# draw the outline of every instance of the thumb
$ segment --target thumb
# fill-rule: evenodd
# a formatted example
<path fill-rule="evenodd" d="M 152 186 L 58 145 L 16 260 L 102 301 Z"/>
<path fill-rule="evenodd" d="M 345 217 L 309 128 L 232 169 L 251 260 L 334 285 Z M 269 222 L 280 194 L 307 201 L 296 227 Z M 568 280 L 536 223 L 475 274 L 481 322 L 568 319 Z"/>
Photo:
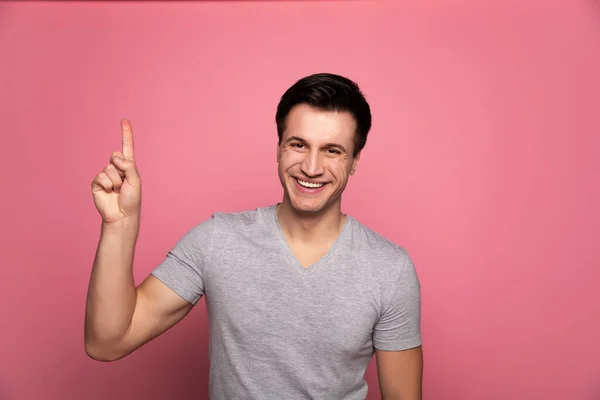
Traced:
<path fill-rule="evenodd" d="M 136 184 L 140 182 L 139 174 L 134 160 L 124 159 L 116 155 L 113 160 L 114 165 L 119 169 L 124 172 L 126 180 L 131 184 Z"/>

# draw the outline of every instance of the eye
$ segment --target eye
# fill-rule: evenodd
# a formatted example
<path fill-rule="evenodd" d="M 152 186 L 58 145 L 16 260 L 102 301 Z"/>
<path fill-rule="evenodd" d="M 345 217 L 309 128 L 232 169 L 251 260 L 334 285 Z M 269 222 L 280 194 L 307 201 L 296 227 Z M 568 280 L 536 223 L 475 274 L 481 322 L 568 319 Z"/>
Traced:
<path fill-rule="evenodd" d="M 331 148 L 333 149 L 328 149 L 328 152 L 331 154 L 341 154 L 341 152 L 339 150 L 335 149 Z"/>
<path fill-rule="evenodd" d="M 301 149 L 305 146 L 301 143 L 293 143 L 292 142 L 291 147 L 299 148 L 297 149 Z"/>

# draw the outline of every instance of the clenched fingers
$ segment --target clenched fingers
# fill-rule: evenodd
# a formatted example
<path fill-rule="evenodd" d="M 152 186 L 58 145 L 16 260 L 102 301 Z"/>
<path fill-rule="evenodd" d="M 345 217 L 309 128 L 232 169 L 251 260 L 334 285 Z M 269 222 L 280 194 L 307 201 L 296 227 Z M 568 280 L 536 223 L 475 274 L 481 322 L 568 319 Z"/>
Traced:
<path fill-rule="evenodd" d="M 103 190 L 107 192 L 111 192 L 113 189 L 113 185 L 112 181 L 104 171 L 101 171 L 95 178 L 92 183 L 92 187 L 94 191 Z"/>
<path fill-rule="evenodd" d="M 118 191 L 122 185 L 123 181 L 124 174 L 123 172 L 118 170 L 113 164 L 108 164 L 105 168 L 103 172 L 110 179 L 112 183 L 112 187 L 114 191 Z M 120 175 L 123 174 L 123 176 Z"/>
<path fill-rule="evenodd" d="M 124 179 L 125 175 L 125 174 L 124 170 L 119 167 L 119 163 L 118 159 L 123 160 L 124 158 L 123 154 L 120 152 L 113 152 L 111 155 L 110 159 L 110 163 L 115 166 L 117 171 L 122 179 Z"/>

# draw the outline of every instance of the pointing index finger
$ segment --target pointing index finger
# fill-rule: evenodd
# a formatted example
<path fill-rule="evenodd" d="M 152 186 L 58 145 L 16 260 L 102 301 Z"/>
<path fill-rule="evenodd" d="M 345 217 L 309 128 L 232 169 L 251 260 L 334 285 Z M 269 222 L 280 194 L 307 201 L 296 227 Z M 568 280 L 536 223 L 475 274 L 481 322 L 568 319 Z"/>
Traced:
<path fill-rule="evenodd" d="M 122 138 L 122 150 L 123 156 L 127 159 L 134 160 L 134 145 L 133 134 L 131 125 L 129 121 L 125 119 L 121 120 Z"/>

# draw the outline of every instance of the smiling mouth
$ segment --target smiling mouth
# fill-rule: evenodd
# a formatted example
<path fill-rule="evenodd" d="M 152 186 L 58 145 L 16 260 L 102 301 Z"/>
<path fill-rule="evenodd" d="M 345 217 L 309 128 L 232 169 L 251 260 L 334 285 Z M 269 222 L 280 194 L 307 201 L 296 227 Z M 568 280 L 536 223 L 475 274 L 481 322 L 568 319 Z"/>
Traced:
<path fill-rule="evenodd" d="M 308 182 L 298 179 L 296 179 L 296 180 L 300 186 L 310 189 L 317 189 L 322 187 L 326 184 L 324 183 L 314 183 Z"/>

